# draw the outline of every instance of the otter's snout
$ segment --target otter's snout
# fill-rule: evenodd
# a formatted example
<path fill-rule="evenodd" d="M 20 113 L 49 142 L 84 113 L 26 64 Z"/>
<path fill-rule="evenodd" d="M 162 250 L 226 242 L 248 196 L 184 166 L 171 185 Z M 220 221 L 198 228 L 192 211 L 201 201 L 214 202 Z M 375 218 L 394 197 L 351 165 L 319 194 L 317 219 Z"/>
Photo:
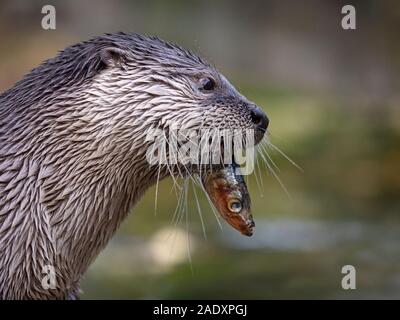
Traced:
<path fill-rule="evenodd" d="M 269 120 L 265 113 L 264 113 L 262 109 L 255 105 L 254 104 L 251 108 L 250 112 L 251 118 L 252 121 L 255 126 L 255 130 L 265 132 L 268 126 L 269 122 Z"/>

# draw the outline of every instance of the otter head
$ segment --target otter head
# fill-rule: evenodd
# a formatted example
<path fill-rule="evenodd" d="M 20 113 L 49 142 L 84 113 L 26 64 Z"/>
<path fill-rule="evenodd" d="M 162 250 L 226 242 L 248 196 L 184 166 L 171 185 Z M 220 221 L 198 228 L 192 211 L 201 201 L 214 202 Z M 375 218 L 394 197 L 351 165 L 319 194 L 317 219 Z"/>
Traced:
<path fill-rule="evenodd" d="M 146 153 L 153 142 L 147 139 L 149 129 L 161 128 L 164 132 L 170 128 L 199 130 L 205 129 L 254 129 L 255 142 L 260 141 L 268 125 L 267 117 L 260 109 L 244 97 L 212 66 L 191 52 L 158 39 L 123 33 L 100 36 L 69 47 L 30 72 L 19 83 L 0 95 L 0 224 L 0 298 L 64 298 L 74 292 L 82 274 L 112 236 L 124 218 L 147 188 L 157 180 L 174 173 L 159 166 L 157 171 L 147 162 Z M 57 274 L 57 290 L 42 290 L 40 282 L 43 277 L 42 266 L 55 266 Z"/>
<path fill-rule="evenodd" d="M 160 129 L 166 131 L 172 128 L 180 130 L 219 129 L 236 130 L 253 130 L 256 144 L 261 140 L 268 126 L 268 118 L 261 109 L 238 92 L 221 73 L 203 59 L 193 53 L 178 46 L 158 39 L 145 37 L 139 35 L 113 34 L 96 39 L 101 72 L 93 80 L 85 95 L 95 102 L 99 112 L 106 110 L 107 112 L 100 132 L 108 131 L 115 139 L 114 145 L 124 146 L 135 152 L 134 157 L 142 156 L 149 145 L 145 140 L 147 130 Z"/>

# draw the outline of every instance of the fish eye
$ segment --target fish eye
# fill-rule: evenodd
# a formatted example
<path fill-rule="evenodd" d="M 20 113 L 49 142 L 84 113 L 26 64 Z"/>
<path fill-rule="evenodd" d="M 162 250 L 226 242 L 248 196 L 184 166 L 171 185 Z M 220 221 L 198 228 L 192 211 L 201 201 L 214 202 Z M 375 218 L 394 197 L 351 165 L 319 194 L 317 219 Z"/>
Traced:
<path fill-rule="evenodd" d="M 200 89 L 205 91 L 209 91 L 214 90 L 215 86 L 215 80 L 209 77 L 205 77 L 200 79 Z"/>
<path fill-rule="evenodd" d="M 242 205 L 240 201 L 236 200 L 233 200 L 228 203 L 228 208 L 231 212 L 238 213 L 242 210 Z"/>

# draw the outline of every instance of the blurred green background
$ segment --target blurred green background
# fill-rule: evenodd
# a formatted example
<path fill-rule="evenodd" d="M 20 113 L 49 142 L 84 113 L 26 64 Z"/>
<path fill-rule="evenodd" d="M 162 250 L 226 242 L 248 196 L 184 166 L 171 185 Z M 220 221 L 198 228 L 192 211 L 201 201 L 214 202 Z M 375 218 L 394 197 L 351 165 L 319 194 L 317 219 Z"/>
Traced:
<path fill-rule="evenodd" d="M 302 173 L 276 152 L 270 153 L 280 170 L 279 175 L 290 194 L 289 198 L 274 178 L 262 169 L 263 187 L 258 189 L 255 176 L 248 178 L 256 226 L 254 237 L 248 238 L 240 235 L 223 222 L 221 230 L 204 196 L 198 189 L 207 234 L 205 240 L 193 195 L 189 194 L 188 224 L 185 218 L 176 227 L 171 220 L 178 201 L 169 178 L 160 184 L 157 211 L 155 215 L 155 188 L 150 189 L 108 246 L 93 264 L 82 282 L 83 299 L 102 298 L 248 298 L 266 299 L 303 298 L 400 298 L 400 165 L 400 93 L 399 89 L 400 79 L 400 3 L 395 1 L 257 1 L 8 1 L 0 0 L 0 91 L 10 87 L 28 71 L 66 46 L 105 32 L 122 31 L 149 34 L 176 42 L 201 54 L 212 63 L 246 96 L 264 108 L 269 116 L 272 141 L 303 168 Z M 55 4 L 57 12 L 57 29 L 50 31 L 41 30 L 41 7 L 46 4 Z M 341 28 L 341 6 L 352 3 L 357 9 L 357 30 L 346 31 Z M 357 290 L 341 289 L 341 267 L 348 264 L 355 266 L 357 273 Z"/>

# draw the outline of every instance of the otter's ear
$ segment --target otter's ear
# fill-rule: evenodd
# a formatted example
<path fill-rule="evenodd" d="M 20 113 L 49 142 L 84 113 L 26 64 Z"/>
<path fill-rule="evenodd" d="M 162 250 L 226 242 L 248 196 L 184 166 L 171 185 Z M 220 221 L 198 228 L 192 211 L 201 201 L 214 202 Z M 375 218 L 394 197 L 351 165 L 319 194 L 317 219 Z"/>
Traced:
<path fill-rule="evenodd" d="M 123 62 L 127 53 L 123 50 L 118 48 L 112 47 L 107 47 L 100 50 L 100 58 L 102 62 L 103 63 L 107 66 L 109 67 L 116 66 L 120 66 Z"/>

